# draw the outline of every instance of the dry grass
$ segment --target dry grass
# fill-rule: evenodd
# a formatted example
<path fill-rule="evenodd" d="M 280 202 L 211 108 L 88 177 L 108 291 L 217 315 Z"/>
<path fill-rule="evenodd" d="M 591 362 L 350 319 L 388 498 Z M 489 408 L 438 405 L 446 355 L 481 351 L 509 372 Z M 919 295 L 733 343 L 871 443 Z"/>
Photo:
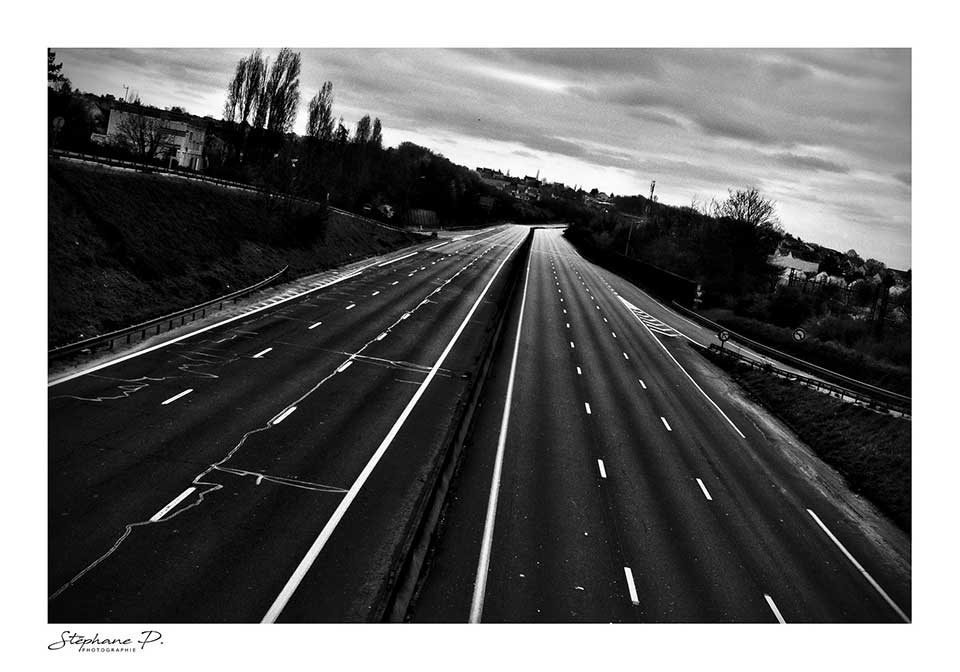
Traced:
<path fill-rule="evenodd" d="M 738 383 L 789 426 L 819 457 L 832 466 L 844 477 L 851 489 L 871 501 L 903 529 L 909 533 L 911 525 L 911 421 L 875 412 L 839 400 L 797 384 L 744 367 L 733 365 L 725 360 L 717 362 L 732 372 Z"/>
<path fill-rule="evenodd" d="M 291 208 L 261 196 L 175 178 L 83 166 L 55 160 L 48 164 L 48 341 L 50 347 L 115 329 L 208 300 L 251 284 L 289 264 L 292 278 L 405 246 L 419 239 L 411 234 L 391 231 L 332 213 L 327 219 L 321 206 L 298 206 Z"/>

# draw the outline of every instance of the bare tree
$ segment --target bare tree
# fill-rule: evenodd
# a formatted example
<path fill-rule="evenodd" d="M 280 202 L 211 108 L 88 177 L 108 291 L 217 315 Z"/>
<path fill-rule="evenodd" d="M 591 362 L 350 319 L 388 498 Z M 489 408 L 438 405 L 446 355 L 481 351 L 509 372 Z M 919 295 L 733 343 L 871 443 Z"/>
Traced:
<path fill-rule="evenodd" d="M 380 118 L 375 118 L 373 125 L 373 129 L 370 136 L 369 143 L 378 149 L 382 148 L 382 128 Z"/>
<path fill-rule="evenodd" d="M 334 123 L 332 112 L 333 97 L 332 92 L 332 82 L 326 80 L 320 90 L 309 103 L 309 114 L 307 128 L 307 135 L 325 142 L 331 141 L 334 134 Z"/>
<path fill-rule="evenodd" d="M 278 133 L 285 133 L 291 130 L 296 120 L 297 110 L 300 101 L 299 82 L 299 77 L 301 66 L 301 56 L 288 48 L 283 48 L 279 53 L 270 73 L 266 86 L 266 101 L 268 108 L 266 123 L 267 130 Z"/>
<path fill-rule="evenodd" d="M 353 142 L 360 145 L 364 145 L 368 143 L 370 139 L 371 125 L 370 115 L 364 115 L 357 123 L 353 139 Z"/>
<path fill-rule="evenodd" d="M 713 216 L 719 218 L 727 218 L 762 228 L 779 228 L 779 223 L 774 202 L 762 196 L 756 187 L 734 190 L 728 189 L 728 198 L 723 202 L 713 201 L 712 206 Z"/>
<path fill-rule="evenodd" d="M 116 110 L 123 115 L 117 125 L 120 142 L 128 147 L 139 157 L 149 160 L 155 158 L 163 145 L 167 143 L 171 136 L 164 119 L 145 114 L 138 104 L 133 111 Z"/>
<path fill-rule="evenodd" d="M 747 226 L 755 230 L 755 239 L 763 252 L 770 255 L 778 246 L 783 236 L 783 232 L 776 211 L 775 203 L 762 195 L 756 187 L 734 190 L 728 189 L 728 198 L 722 202 L 714 200 L 712 204 L 713 216 L 719 219 L 728 219 Z"/>

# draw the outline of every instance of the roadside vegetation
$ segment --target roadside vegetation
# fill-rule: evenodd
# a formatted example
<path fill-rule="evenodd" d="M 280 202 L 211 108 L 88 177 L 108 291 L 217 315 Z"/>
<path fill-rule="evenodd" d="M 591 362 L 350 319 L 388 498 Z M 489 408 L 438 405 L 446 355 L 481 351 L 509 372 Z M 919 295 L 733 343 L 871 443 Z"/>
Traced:
<path fill-rule="evenodd" d="M 791 237 L 780 228 L 773 203 L 754 188 L 730 190 L 727 200 L 681 208 L 663 205 L 640 196 L 613 198 L 619 211 L 600 213 L 585 221 L 576 221 L 565 234 L 573 243 L 595 253 L 594 259 L 619 272 L 641 263 L 646 266 L 643 273 L 625 273 L 654 293 L 689 304 L 707 317 L 742 335 L 839 373 L 903 394 L 911 394 L 911 293 L 909 284 L 909 273 L 891 272 L 874 259 L 862 260 L 853 249 L 843 254 Z M 770 263 L 771 258 L 783 251 L 818 259 L 824 274 L 808 278 L 797 274 L 787 277 L 783 269 Z M 668 273 L 687 278 L 687 287 L 700 286 L 701 296 L 694 302 L 694 291 L 676 289 L 684 285 Z M 799 342 L 794 339 L 794 329 L 802 327 L 807 337 Z"/>
<path fill-rule="evenodd" d="M 755 399 L 782 420 L 822 459 L 842 475 L 851 489 L 871 501 L 907 533 L 911 530 L 911 420 L 880 414 L 748 367 L 735 365 L 725 360 L 713 360 L 732 373 L 736 381 Z"/>
<path fill-rule="evenodd" d="M 416 234 L 390 230 L 331 212 L 321 205 L 309 206 L 177 178 L 98 168 L 52 160 L 48 167 L 48 338 L 50 347 L 116 329 L 208 300 L 254 283 L 289 265 L 291 278 L 403 247 L 421 239 Z"/>

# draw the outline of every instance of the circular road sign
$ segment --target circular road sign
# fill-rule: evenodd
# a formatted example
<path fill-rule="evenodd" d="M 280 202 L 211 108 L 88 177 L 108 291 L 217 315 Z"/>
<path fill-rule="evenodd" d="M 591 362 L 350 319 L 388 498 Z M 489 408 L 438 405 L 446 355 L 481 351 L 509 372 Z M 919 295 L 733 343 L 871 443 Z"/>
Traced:
<path fill-rule="evenodd" d="M 805 336 L 805 331 L 801 328 L 796 328 L 793 333 L 793 339 L 798 342 L 804 340 Z"/>
<path fill-rule="evenodd" d="M 726 330 L 720 330 L 717 335 L 718 339 L 722 342 L 729 340 L 730 336 L 729 332 Z"/>

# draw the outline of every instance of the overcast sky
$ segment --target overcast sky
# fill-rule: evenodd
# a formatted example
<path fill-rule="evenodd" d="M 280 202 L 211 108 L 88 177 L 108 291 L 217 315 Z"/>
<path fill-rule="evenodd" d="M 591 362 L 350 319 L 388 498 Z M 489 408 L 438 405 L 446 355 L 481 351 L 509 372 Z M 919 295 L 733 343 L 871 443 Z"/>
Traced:
<path fill-rule="evenodd" d="M 662 202 L 678 205 L 724 196 L 728 188 L 755 185 L 777 202 L 784 229 L 803 239 L 877 258 L 896 268 L 911 268 L 911 59 L 909 50 L 835 50 L 427 49 L 296 49 L 302 52 L 301 110 L 294 130 L 304 132 L 307 102 L 327 79 L 333 82 L 334 111 L 351 129 L 364 113 L 381 119 L 386 145 L 415 141 L 471 168 L 485 166 L 544 178 L 620 194 L 647 194 L 653 178 Z M 194 114 L 221 117 L 227 83 L 236 63 L 251 49 L 55 49 L 65 75 L 81 90 L 123 96 L 125 83 L 146 103 L 161 107 L 180 106 Z M 278 49 L 263 50 L 272 60 Z"/>

